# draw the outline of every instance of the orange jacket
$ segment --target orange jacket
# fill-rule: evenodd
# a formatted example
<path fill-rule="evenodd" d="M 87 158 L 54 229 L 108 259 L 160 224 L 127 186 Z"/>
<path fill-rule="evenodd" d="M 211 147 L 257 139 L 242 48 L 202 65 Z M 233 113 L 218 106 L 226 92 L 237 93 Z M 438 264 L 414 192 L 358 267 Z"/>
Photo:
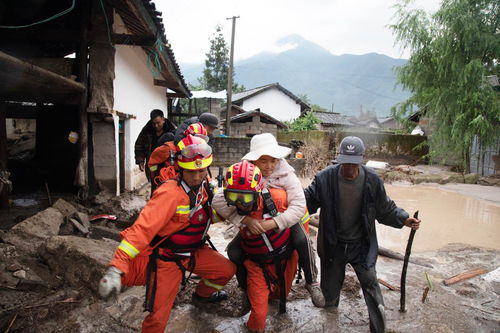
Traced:
<path fill-rule="evenodd" d="M 176 149 L 176 148 L 173 141 L 167 141 L 162 145 L 156 148 L 151 154 L 148 160 L 148 167 L 150 167 L 164 163 L 169 161 L 170 156 L 170 152 L 175 153 Z"/>
<path fill-rule="evenodd" d="M 120 233 L 122 241 L 115 252 L 111 265 L 116 267 L 126 274 L 128 272 L 129 262 L 138 255 L 149 255 L 151 251 L 150 243 L 156 235 L 163 238 L 183 229 L 189 225 L 188 217 L 190 212 L 190 203 L 189 198 L 182 186 L 177 185 L 177 180 L 169 180 L 163 184 L 154 192 L 153 196 L 148 202 L 133 225 Z M 202 205 L 209 199 L 205 189 L 203 190 L 203 196 Z"/>

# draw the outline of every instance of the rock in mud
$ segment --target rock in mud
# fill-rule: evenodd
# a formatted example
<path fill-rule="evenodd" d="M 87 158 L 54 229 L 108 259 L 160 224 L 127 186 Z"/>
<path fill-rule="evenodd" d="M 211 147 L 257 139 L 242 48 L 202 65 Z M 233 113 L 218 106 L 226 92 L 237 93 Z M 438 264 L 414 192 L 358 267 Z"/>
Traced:
<path fill-rule="evenodd" d="M 45 245 L 40 252 L 41 257 L 45 259 L 52 271 L 57 275 L 63 276 L 67 283 L 72 286 L 83 286 L 97 292 L 98 283 L 111 259 L 118 244 L 117 242 L 109 241 L 99 241 L 91 239 L 73 236 L 55 236 L 48 239 Z"/>
<path fill-rule="evenodd" d="M 34 256 L 38 255 L 38 250 L 39 246 L 43 245 L 46 239 L 58 234 L 61 225 L 64 222 L 64 218 L 60 211 L 54 208 L 50 207 L 45 210 L 19 223 L 9 230 L 4 237 L 5 242 L 16 246 L 17 249 L 25 252 Z"/>

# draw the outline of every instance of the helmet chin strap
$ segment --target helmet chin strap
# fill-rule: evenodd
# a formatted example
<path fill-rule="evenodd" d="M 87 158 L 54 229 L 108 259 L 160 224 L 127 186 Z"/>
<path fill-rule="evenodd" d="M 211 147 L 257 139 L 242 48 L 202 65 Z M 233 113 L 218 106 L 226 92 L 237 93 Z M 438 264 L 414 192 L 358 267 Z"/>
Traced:
<path fill-rule="evenodd" d="M 257 201 L 254 201 L 254 202 L 251 209 L 247 211 L 242 210 L 237 206 L 235 206 L 237 211 L 239 215 L 246 216 L 250 214 L 252 212 L 256 210 L 257 206 Z"/>

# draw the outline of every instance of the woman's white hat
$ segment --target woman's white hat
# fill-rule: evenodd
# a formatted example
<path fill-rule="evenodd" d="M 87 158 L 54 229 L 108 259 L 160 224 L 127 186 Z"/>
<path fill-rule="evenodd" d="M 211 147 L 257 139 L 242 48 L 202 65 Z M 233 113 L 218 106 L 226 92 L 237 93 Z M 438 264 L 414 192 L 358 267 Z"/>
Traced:
<path fill-rule="evenodd" d="M 278 145 L 276 138 L 270 133 L 264 133 L 253 136 L 250 143 L 250 151 L 246 155 L 242 157 L 242 160 L 248 160 L 253 161 L 258 160 L 261 156 L 266 155 L 272 156 L 274 158 L 284 158 L 290 154 L 293 149 L 286 147 Z"/>

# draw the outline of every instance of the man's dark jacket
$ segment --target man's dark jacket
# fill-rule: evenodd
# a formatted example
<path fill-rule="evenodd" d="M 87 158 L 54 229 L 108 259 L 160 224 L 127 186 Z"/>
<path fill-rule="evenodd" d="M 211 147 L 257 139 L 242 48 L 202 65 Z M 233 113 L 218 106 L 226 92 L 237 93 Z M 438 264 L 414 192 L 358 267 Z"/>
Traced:
<path fill-rule="evenodd" d="M 180 124 L 175 132 L 174 143 L 176 144 L 181 140 L 184 138 L 184 133 L 188 126 L 199 121 L 197 116 L 195 116 L 185 120 Z M 209 136 L 208 134 L 209 140 L 208 144 L 213 148 L 214 142 L 214 138 L 212 134 L 210 134 Z"/>
<path fill-rule="evenodd" d="M 402 209 L 397 207 L 394 202 L 386 194 L 383 181 L 372 169 L 362 166 L 365 173 L 365 180 L 363 188 L 361 211 L 361 218 L 363 225 L 363 246 L 362 254 L 365 258 L 365 263 L 367 267 L 371 267 L 375 265 L 377 259 L 378 249 L 378 244 L 375 223 L 375 219 L 379 222 L 397 228 L 403 228 L 405 220 L 410 216 Z M 320 207 L 320 222 L 318 236 L 318 254 L 322 260 L 333 260 L 334 249 L 338 241 L 336 229 L 336 222 L 338 218 L 337 209 L 337 203 L 339 202 L 338 175 L 340 169 L 340 165 L 336 165 L 327 167 L 318 173 L 310 186 L 305 189 L 305 195 L 309 212 L 313 215 Z"/>
<path fill-rule="evenodd" d="M 150 119 L 142 129 L 135 143 L 134 149 L 135 157 L 136 164 L 141 164 L 145 162 L 150 155 L 152 151 L 157 147 L 153 147 L 153 141 L 155 138 L 156 132 Z M 174 133 L 176 128 L 169 119 L 165 118 L 165 122 L 163 128 L 163 133 L 171 132 L 173 137 L 173 131 Z"/>

